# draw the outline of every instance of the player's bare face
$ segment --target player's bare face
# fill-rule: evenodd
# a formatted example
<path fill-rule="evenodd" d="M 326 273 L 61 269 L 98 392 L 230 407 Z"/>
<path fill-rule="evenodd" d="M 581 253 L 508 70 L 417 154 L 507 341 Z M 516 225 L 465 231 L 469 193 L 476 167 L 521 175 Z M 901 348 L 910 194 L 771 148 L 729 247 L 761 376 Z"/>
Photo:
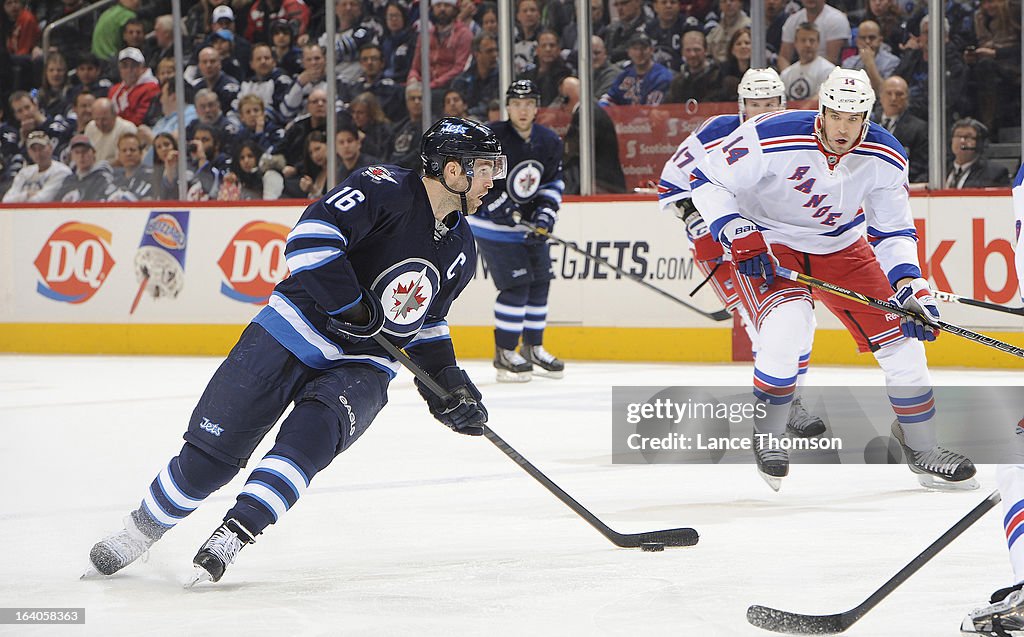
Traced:
<path fill-rule="evenodd" d="M 509 119 L 513 126 L 521 135 L 527 134 L 532 130 L 532 126 L 537 114 L 537 105 L 535 100 L 531 98 L 513 98 L 508 100 L 507 107 Z"/>
<path fill-rule="evenodd" d="M 771 98 L 748 98 L 744 99 L 744 107 L 747 118 L 751 118 L 764 113 L 773 112 L 782 110 L 781 97 L 773 97 Z"/>
<path fill-rule="evenodd" d="M 850 151 L 859 140 L 863 128 L 865 113 L 846 113 L 827 109 L 823 116 L 822 130 L 823 134 L 823 140 L 829 149 L 836 154 L 843 154 Z"/>

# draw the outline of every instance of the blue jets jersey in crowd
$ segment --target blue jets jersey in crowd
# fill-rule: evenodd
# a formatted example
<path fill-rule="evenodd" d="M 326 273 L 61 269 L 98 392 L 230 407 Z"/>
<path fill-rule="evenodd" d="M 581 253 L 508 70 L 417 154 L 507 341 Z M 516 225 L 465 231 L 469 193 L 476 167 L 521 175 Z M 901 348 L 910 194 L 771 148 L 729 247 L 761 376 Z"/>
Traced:
<path fill-rule="evenodd" d="M 607 93 L 601 97 L 599 103 L 602 107 L 610 105 L 660 105 L 669 91 L 673 76 L 672 71 L 658 63 L 654 63 L 651 68 L 642 78 L 638 77 L 635 66 L 628 66 L 613 82 Z"/>
<path fill-rule="evenodd" d="M 525 226 L 512 222 L 512 213 L 518 209 L 524 220 L 533 221 L 536 210 L 545 209 L 555 219 L 561 204 L 564 185 L 562 174 L 563 145 L 560 137 L 549 128 L 534 123 L 528 143 L 521 137 L 509 121 L 488 124 L 500 142 L 508 166 L 506 179 L 496 181 L 477 212 L 469 220 L 477 237 L 487 240 L 505 242 L 522 242 L 530 231 Z"/>
<path fill-rule="evenodd" d="M 455 225 L 440 240 L 435 241 L 435 218 L 419 174 L 398 166 L 375 166 L 361 169 L 315 203 L 308 206 L 287 238 L 285 253 L 290 275 L 276 287 L 267 306 L 253 319 L 305 364 L 320 370 L 351 362 L 372 364 L 394 376 L 400 366 L 372 339 L 355 344 L 332 335 L 326 328 L 328 315 L 338 315 L 361 301 L 363 287 L 380 299 L 386 317 L 382 333 L 430 373 L 456 363 L 445 318 L 451 304 L 473 277 L 477 258 L 473 233 L 460 214 Z"/>

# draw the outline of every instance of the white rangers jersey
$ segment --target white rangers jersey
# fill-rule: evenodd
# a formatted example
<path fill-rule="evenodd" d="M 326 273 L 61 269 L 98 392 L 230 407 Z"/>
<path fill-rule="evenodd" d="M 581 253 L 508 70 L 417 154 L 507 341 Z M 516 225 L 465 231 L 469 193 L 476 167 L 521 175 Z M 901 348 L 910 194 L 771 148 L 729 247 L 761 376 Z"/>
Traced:
<path fill-rule="evenodd" d="M 1024 300 L 1024 232 L 1021 227 L 1024 223 L 1024 166 L 1022 166 L 1015 177 L 1012 190 L 1015 218 L 1015 230 L 1016 234 L 1015 253 L 1016 270 L 1021 298 Z"/>
<path fill-rule="evenodd" d="M 769 244 L 778 243 L 809 254 L 830 254 L 850 246 L 861 237 L 866 222 L 868 238 L 890 282 L 921 276 L 916 247 L 917 238 L 909 203 L 907 160 L 903 146 L 887 130 L 872 122 L 863 143 L 841 157 L 823 149 L 815 135 L 816 111 L 787 111 L 765 114 L 747 121 L 713 147 L 693 173 L 693 201 L 718 241 L 725 224 L 737 218 L 755 222 Z"/>
<path fill-rule="evenodd" d="M 658 187 L 659 204 L 662 210 L 672 212 L 676 201 L 692 197 L 690 184 L 692 171 L 706 156 L 706 149 L 734 131 L 741 124 L 739 115 L 717 115 L 706 120 L 680 144 L 676 151 L 665 164 Z"/>

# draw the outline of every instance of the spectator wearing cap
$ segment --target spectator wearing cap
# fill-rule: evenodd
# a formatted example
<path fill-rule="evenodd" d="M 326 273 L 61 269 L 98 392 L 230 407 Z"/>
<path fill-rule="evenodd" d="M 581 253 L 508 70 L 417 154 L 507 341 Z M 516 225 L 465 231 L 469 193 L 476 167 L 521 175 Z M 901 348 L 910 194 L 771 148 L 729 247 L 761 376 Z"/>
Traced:
<path fill-rule="evenodd" d="M 72 124 L 62 116 L 56 116 L 48 118 L 41 112 L 35 99 L 28 93 L 24 91 L 16 91 L 9 97 L 9 105 L 19 123 L 19 144 L 22 156 L 27 156 L 27 138 L 30 133 L 37 130 L 45 132 L 48 137 L 56 141 L 56 152 L 60 152 L 71 137 L 74 129 Z"/>
<path fill-rule="evenodd" d="M 558 88 L 562 80 L 572 74 L 571 70 L 561 56 L 558 34 L 551 29 L 543 29 L 538 36 L 538 44 L 536 50 L 536 64 L 519 77 L 533 81 L 537 86 L 540 92 L 540 107 L 546 107 L 551 106 L 558 100 L 559 94 Z"/>
<path fill-rule="evenodd" d="M 337 79 L 344 83 L 356 80 L 361 71 L 358 61 L 358 50 L 364 44 L 372 42 L 376 43 L 383 34 L 383 27 L 372 18 L 364 16 L 363 4 L 361 0 L 335 0 L 335 9 L 337 25 L 334 46 L 329 46 L 326 31 L 326 25 L 322 23 L 312 30 L 320 36 L 316 40 L 326 51 L 334 49 L 336 63 L 335 68 Z"/>
<path fill-rule="evenodd" d="M 118 115 L 137 125 L 142 124 L 151 103 L 160 92 L 159 84 L 145 63 L 145 59 L 139 48 L 127 47 L 118 54 L 118 69 L 121 81 L 110 88 L 108 95 Z"/>
<path fill-rule="evenodd" d="M 238 94 L 240 87 L 238 79 L 223 72 L 221 55 L 214 47 L 205 47 L 198 52 L 198 70 L 199 76 L 189 84 L 194 92 L 205 88 L 214 92 L 218 97 L 222 111 L 228 111 Z"/>
<path fill-rule="evenodd" d="M 281 22 L 289 26 L 293 38 L 307 33 L 311 14 L 309 6 L 302 0 L 256 0 L 249 7 L 245 33 L 245 37 L 251 42 L 272 44 L 272 39 L 274 23 Z"/>
<path fill-rule="evenodd" d="M 473 61 L 469 69 L 457 76 L 451 86 L 463 95 L 467 103 L 469 114 L 479 121 L 487 121 L 486 115 L 489 102 L 499 96 L 499 80 L 497 64 L 498 49 L 497 38 L 488 32 L 482 32 L 473 39 Z M 392 117 L 392 121 L 398 121 L 402 117 Z"/>
<path fill-rule="evenodd" d="M 73 171 L 65 177 L 54 200 L 69 203 L 85 201 L 104 201 L 118 189 L 113 182 L 113 174 L 108 163 L 104 161 L 97 161 L 94 148 L 87 135 L 77 135 L 72 138 L 70 145 L 71 161 Z"/>
<path fill-rule="evenodd" d="M 445 90 L 458 74 L 466 68 L 472 49 L 472 34 L 465 24 L 455 20 L 456 10 L 456 0 L 431 0 L 431 9 L 432 21 L 429 32 L 430 44 L 430 66 L 431 74 L 430 83 L 432 106 L 439 107 Z M 410 80 L 420 81 L 420 45 L 417 41 L 409 75 Z M 431 112 L 440 112 L 441 108 L 433 108 Z"/>
<path fill-rule="evenodd" d="M 298 75 L 303 71 L 302 58 L 303 54 L 301 48 L 295 45 L 295 36 L 294 29 L 289 22 L 282 20 L 275 20 L 270 26 L 270 42 L 277 65 L 283 72 L 291 77 Z"/>
<path fill-rule="evenodd" d="M 284 103 L 284 99 L 293 84 L 293 79 L 276 66 L 271 47 L 266 44 L 258 43 L 253 46 L 250 62 L 251 77 L 241 83 L 239 94 L 241 96 L 252 94 L 260 97 L 269 110 L 269 115 L 275 122 L 284 123 L 284 118 L 281 107 Z M 233 110 L 238 110 L 238 99 L 232 105 Z"/>
<path fill-rule="evenodd" d="M 87 90 L 98 96 L 106 96 L 113 84 L 110 80 L 100 75 L 101 64 L 98 58 L 90 52 L 86 52 L 78 59 L 74 77 L 77 83 L 73 84 L 69 91 L 68 99 L 73 102 L 76 95 L 83 90 Z"/>
<path fill-rule="evenodd" d="M 698 30 L 691 30 L 683 34 L 682 41 L 684 63 L 678 76 L 672 81 L 667 102 L 683 103 L 693 100 L 698 102 L 711 101 L 723 101 L 725 92 L 722 69 L 714 59 L 708 57 L 705 34 Z"/>
<path fill-rule="evenodd" d="M 613 63 L 627 60 L 629 43 L 634 35 L 643 32 L 645 23 L 651 16 L 645 15 L 643 0 L 613 0 L 612 4 L 617 8 L 619 18 L 609 25 L 604 38 L 609 57 Z"/>
<path fill-rule="evenodd" d="M 136 16 L 142 0 L 118 0 L 118 2 L 103 12 L 98 19 L 92 35 L 92 52 L 101 60 L 112 60 L 123 47 L 122 40 L 122 30 L 125 24 Z M 141 63 L 145 63 L 144 57 Z"/>
<path fill-rule="evenodd" d="M 240 81 L 249 76 L 248 68 L 249 58 L 246 58 L 244 69 L 240 60 L 236 58 L 234 48 L 235 36 L 231 31 L 223 29 L 212 32 L 207 41 L 207 46 L 216 50 L 220 57 L 221 69 L 226 76 L 235 78 Z"/>
<path fill-rule="evenodd" d="M 663 65 L 653 62 L 653 47 L 649 38 L 641 33 L 636 33 L 628 40 L 627 52 L 631 63 L 617 78 L 608 92 L 601 97 L 600 106 L 617 105 L 659 105 L 664 101 L 672 83 L 672 72 Z"/>
<path fill-rule="evenodd" d="M 781 46 L 777 62 L 780 72 L 793 63 L 797 27 L 805 23 L 811 23 L 816 26 L 819 34 L 819 43 L 818 54 L 834 65 L 839 63 L 839 56 L 842 49 L 850 40 L 851 34 L 849 20 L 843 12 L 825 3 L 825 0 L 803 0 L 803 8 L 789 17 L 783 25 Z"/>
<path fill-rule="evenodd" d="M 11 185 L 3 197 L 3 203 L 26 203 L 54 201 L 66 177 L 71 174 L 70 168 L 58 161 L 53 160 L 54 147 L 50 138 L 42 131 L 34 131 L 28 135 L 26 143 L 31 164 L 26 165 L 17 172 Z"/>
<path fill-rule="evenodd" d="M 151 70 L 156 73 L 159 62 L 167 58 L 173 59 L 174 53 L 173 27 L 174 23 L 172 15 L 161 15 L 155 19 L 152 36 L 147 38 L 145 46 L 142 50 L 145 58 L 149 63 Z M 187 40 L 182 43 L 187 44 Z"/>
<path fill-rule="evenodd" d="M 356 81 L 342 85 L 339 91 L 339 97 L 344 103 L 349 103 L 358 95 L 364 92 L 369 92 L 375 95 L 386 116 L 392 121 L 396 121 L 405 116 L 405 107 L 402 88 L 391 79 L 383 77 L 384 65 L 383 54 L 380 46 L 374 43 L 367 43 L 362 46 L 359 53 L 359 60 L 363 73 Z"/>
<path fill-rule="evenodd" d="M 654 48 L 654 61 L 665 66 L 674 72 L 679 70 L 681 63 L 681 35 L 687 27 L 687 18 L 681 14 L 681 7 L 678 0 L 655 0 L 653 4 L 655 17 L 647 22 L 645 32 L 652 41 Z M 698 26 L 694 19 L 693 26 Z M 595 92 L 598 95 L 604 94 Z"/>
<path fill-rule="evenodd" d="M 92 120 L 85 128 L 85 133 L 92 143 L 98 161 L 114 162 L 117 157 L 117 143 L 122 135 L 128 133 L 137 134 L 136 125 L 117 115 L 111 101 L 106 98 L 99 98 L 92 104 Z"/>
<path fill-rule="evenodd" d="M 248 64 L 251 57 L 252 44 L 249 40 L 241 35 L 236 28 L 235 14 L 230 6 L 223 5 L 215 8 L 211 17 L 212 27 L 210 40 L 213 44 L 213 37 L 219 35 L 219 37 L 230 42 L 231 46 L 231 56 L 237 63 L 237 74 L 233 68 L 224 63 L 225 71 L 241 80 L 248 78 Z M 232 37 L 228 38 L 224 31 L 230 33 Z"/>
<path fill-rule="evenodd" d="M 707 34 L 707 43 L 709 54 L 718 64 L 723 64 L 728 60 L 729 50 L 729 44 L 733 35 L 739 30 L 750 27 L 751 21 L 747 14 L 742 10 L 741 0 L 719 0 L 720 20 Z"/>

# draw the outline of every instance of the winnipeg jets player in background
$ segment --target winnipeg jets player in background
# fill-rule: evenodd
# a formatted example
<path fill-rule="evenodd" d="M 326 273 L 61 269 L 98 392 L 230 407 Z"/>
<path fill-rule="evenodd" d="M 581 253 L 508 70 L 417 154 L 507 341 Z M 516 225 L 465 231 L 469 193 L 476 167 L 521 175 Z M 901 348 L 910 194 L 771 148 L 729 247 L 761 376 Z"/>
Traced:
<path fill-rule="evenodd" d="M 775 277 L 775 264 L 827 280 L 842 281 L 845 286 L 877 298 L 889 297 L 919 318 L 905 319 L 828 294 L 813 295 L 846 325 L 861 352 L 872 352 L 885 374 L 887 391 L 897 419 L 891 430 L 902 446 L 909 466 L 924 486 L 940 488 L 976 488 L 974 463 L 962 455 L 938 446 L 933 420 L 935 411 L 923 340 L 934 340 L 939 312 L 927 281 L 921 277 L 907 187 L 907 160 L 902 146 L 887 130 L 867 120 L 876 97 L 865 72 L 836 68 L 819 89 L 819 111 L 787 111 L 762 115 L 743 124 L 714 147 L 694 173 L 693 200 L 712 233 L 732 255 L 733 279 L 759 334 L 759 348 L 753 376 L 754 395 L 765 404 L 765 417 L 755 419 L 754 449 L 758 470 L 776 491 L 789 470 L 788 451 L 776 442 L 784 435 L 802 354 L 809 350 L 814 328 L 811 290 L 796 283 Z M 867 222 L 868 240 L 860 234 Z"/>
<path fill-rule="evenodd" d="M 751 318 L 741 303 L 729 268 L 723 261 L 725 257 L 721 244 L 712 237 L 698 210 L 692 203 L 690 182 L 692 171 L 720 142 L 722 138 L 731 133 L 743 122 L 760 114 L 784 110 L 786 88 L 776 72 L 771 68 L 761 69 L 751 68 L 743 76 L 738 88 L 739 115 L 720 115 L 711 117 L 681 143 L 672 157 L 666 162 L 659 184 L 659 203 L 663 210 L 674 212 L 686 225 L 686 233 L 691 243 L 693 256 L 700 271 L 710 280 L 712 288 L 727 310 L 737 312 L 752 344 L 753 353 L 758 351 L 758 337 Z M 819 435 L 825 431 L 825 425 L 821 419 L 808 413 L 798 395 L 792 401 L 786 430 L 798 436 L 806 437 Z M 801 353 L 798 380 L 798 387 L 805 377 L 810 356 L 809 350 Z"/>
<path fill-rule="evenodd" d="M 504 160 L 498 140 L 488 128 L 460 118 L 442 118 L 425 133 L 421 145 L 424 176 L 396 166 L 371 166 L 360 171 L 307 208 L 288 237 L 285 253 L 291 276 L 277 285 L 268 305 L 255 318 L 211 380 L 192 415 L 183 446 L 145 490 L 141 504 L 124 519 L 124 528 L 96 543 L 90 553 L 93 574 L 110 575 L 129 565 L 208 497 L 233 478 L 291 403 L 295 407 L 282 423 L 274 447 L 258 462 L 222 523 L 196 553 L 194 582 L 219 581 L 240 550 L 293 507 L 317 473 L 361 436 L 387 402 L 387 389 L 399 366 L 373 338 L 377 333 L 408 352 L 411 358 L 451 393 L 447 400 L 436 397 L 416 381 L 432 415 L 463 435 L 481 435 L 488 416 L 479 391 L 456 361 L 445 317 L 451 304 L 475 274 L 476 253 L 473 236 L 465 219 L 478 208 L 492 181 L 503 176 Z"/>
<path fill-rule="evenodd" d="M 1001 636 L 1013 634 L 1024 635 L 1024 553 L 1024 496 L 1024 417 L 1016 426 L 1015 444 L 1011 450 L 1015 464 L 999 464 L 997 471 L 998 488 L 1002 499 L 1004 516 L 1003 523 L 1015 585 L 996 590 L 991 596 L 989 605 L 975 610 L 964 619 L 961 629 L 963 633 Z M 1024 196 L 1024 165 L 1014 179 L 1012 192 L 1016 232 L 1015 263 L 1021 298 L 1024 302 Z"/>
<path fill-rule="evenodd" d="M 541 92 L 531 80 L 520 80 L 511 84 L 506 93 L 509 120 L 489 124 L 500 142 L 509 162 L 508 178 L 497 182 L 478 213 L 471 220 L 480 253 L 499 292 L 494 306 L 495 328 L 495 366 L 498 382 L 529 382 L 534 371 L 553 378 L 562 378 L 565 365 L 544 348 L 543 341 L 547 318 L 549 286 L 554 277 L 547 239 L 515 221 L 515 213 L 538 228 L 550 232 L 556 222 L 564 188 L 562 173 L 563 143 L 553 130 L 535 123 Z M 516 351 L 521 339 L 522 347 Z"/>

